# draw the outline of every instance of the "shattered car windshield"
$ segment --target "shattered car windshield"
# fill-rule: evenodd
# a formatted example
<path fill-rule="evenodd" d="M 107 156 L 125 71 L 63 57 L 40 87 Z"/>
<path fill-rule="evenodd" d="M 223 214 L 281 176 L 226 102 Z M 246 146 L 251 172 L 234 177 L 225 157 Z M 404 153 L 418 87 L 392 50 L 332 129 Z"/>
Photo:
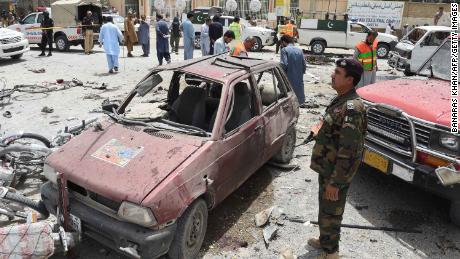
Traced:
<path fill-rule="evenodd" d="M 428 31 L 418 28 L 414 29 L 403 39 L 406 40 L 407 40 L 413 43 L 414 44 L 418 42 L 426 33 Z"/>
<path fill-rule="evenodd" d="M 177 71 L 162 71 L 157 74 L 155 73 L 144 79 L 137 85 L 136 94 L 127 106 L 123 115 L 126 119 L 150 123 L 155 127 L 167 130 L 173 130 L 181 132 L 191 132 L 201 136 L 209 136 L 213 129 L 215 118 L 220 101 L 220 95 L 222 91 L 222 84 L 198 76 Z"/>
<path fill-rule="evenodd" d="M 450 60 L 451 50 L 451 40 L 446 40 L 437 50 L 426 62 L 420 70 L 418 74 L 428 76 L 432 76 L 436 78 L 446 80 L 450 80 L 450 73 L 451 69 L 450 62 L 445 61 Z"/>

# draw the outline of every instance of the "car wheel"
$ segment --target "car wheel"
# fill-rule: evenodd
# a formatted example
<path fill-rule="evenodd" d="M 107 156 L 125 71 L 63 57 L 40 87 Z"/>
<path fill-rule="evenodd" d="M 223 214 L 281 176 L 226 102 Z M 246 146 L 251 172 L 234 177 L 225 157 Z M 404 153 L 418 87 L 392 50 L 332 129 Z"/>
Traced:
<path fill-rule="evenodd" d="M 410 65 L 406 65 L 404 69 L 404 75 L 407 76 L 412 76 L 415 74 L 413 73 L 412 73 L 410 69 Z"/>
<path fill-rule="evenodd" d="M 56 47 L 57 50 L 63 52 L 63 51 L 67 51 L 69 48 L 69 44 L 67 38 L 65 36 L 61 35 L 61 36 L 56 37 L 55 41 Z"/>
<path fill-rule="evenodd" d="M 208 210 L 206 202 L 202 199 L 198 199 L 190 206 L 187 209 L 180 219 L 178 220 L 176 233 L 168 253 L 168 256 L 173 259 L 181 259 L 196 258 L 202 245 L 206 233 L 208 214 Z"/>
<path fill-rule="evenodd" d="M 460 226 L 460 200 L 455 200 L 457 201 L 451 201 L 450 210 L 450 218 L 452 222 L 453 223 L 458 226 Z"/>
<path fill-rule="evenodd" d="M 376 52 L 378 58 L 386 58 L 388 56 L 389 52 L 389 46 L 386 44 L 385 44 L 381 43 L 383 44 L 378 44 Z"/>
<path fill-rule="evenodd" d="M 22 54 L 17 54 L 19 55 L 14 55 L 10 57 L 13 59 L 19 59 L 24 55 Z"/>
<path fill-rule="evenodd" d="M 263 46 L 262 47 L 262 42 L 260 38 L 256 37 L 255 36 L 256 41 L 255 45 L 251 48 L 251 51 L 256 52 L 260 51 L 261 50 Z"/>
<path fill-rule="evenodd" d="M 288 129 L 284 138 L 282 147 L 281 148 L 278 152 L 273 158 L 273 160 L 280 163 L 284 163 L 286 164 L 290 162 L 293 157 L 293 153 L 295 148 L 296 138 L 296 131 L 294 126 L 293 126 Z"/>
<path fill-rule="evenodd" d="M 195 43 L 195 49 L 201 49 L 201 45 L 200 36 L 198 35 L 199 36 L 195 36 L 194 45 Z"/>
<path fill-rule="evenodd" d="M 318 55 L 323 53 L 325 51 L 325 47 L 326 47 L 324 42 L 320 41 L 314 41 L 311 45 L 311 50 L 314 54 L 318 54 Z"/>

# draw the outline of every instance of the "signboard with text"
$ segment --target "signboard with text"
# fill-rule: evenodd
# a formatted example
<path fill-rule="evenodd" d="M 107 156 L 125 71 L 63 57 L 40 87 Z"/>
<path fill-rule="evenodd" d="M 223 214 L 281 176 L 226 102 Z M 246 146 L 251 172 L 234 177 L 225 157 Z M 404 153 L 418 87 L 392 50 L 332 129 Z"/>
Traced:
<path fill-rule="evenodd" d="M 402 17 L 404 8 L 404 2 L 400 1 L 373 1 L 353 0 L 349 0 L 348 3 L 347 12 L 349 15 L 350 19 L 358 21 L 363 23 L 372 28 L 385 28 L 390 23 L 396 30 L 401 28 Z"/>

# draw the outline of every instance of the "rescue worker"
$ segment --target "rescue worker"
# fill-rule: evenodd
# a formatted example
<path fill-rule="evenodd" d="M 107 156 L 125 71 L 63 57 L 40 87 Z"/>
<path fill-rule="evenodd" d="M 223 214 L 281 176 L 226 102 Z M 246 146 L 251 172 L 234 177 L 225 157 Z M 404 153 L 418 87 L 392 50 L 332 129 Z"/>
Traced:
<path fill-rule="evenodd" d="M 280 20 L 280 25 L 277 26 L 277 31 L 276 48 L 276 54 L 278 54 L 280 49 L 281 48 L 282 48 L 280 39 L 281 39 L 282 36 L 286 34 L 286 25 L 290 22 L 287 20 Z"/>
<path fill-rule="evenodd" d="M 229 51 L 229 49 L 228 44 L 232 41 L 234 40 L 235 36 L 233 32 L 234 31 L 227 30 L 224 35 L 215 41 L 213 53 L 214 55 L 219 54 L 221 54 Z"/>
<path fill-rule="evenodd" d="M 235 16 L 234 20 L 233 21 L 229 26 L 229 30 L 233 31 L 235 35 L 235 38 L 236 42 L 240 42 L 241 40 L 242 31 L 242 27 L 240 23 L 239 24 L 240 20 L 239 16 Z"/>
<path fill-rule="evenodd" d="M 318 220 L 320 234 L 319 238 L 310 238 L 307 243 L 314 248 L 324 250 L 317 258 L 326 259 L 334 259 L 339 257 L 340 226 L 342 222 L 348 188 L 361 162 L 367 125 L 366 111 L 362 101 L 356 92 L 355 87 L 359 81 L 363 70 L 362 66 L 358 61 L 351 59 L 338 59 L 336 63 L 336 68 L 331 76 L 333 89 L 338 93 L 327 107 L 324 115 L 311 131 L 316 142 L 313 148 L 310 168 L 318 173 L 319 191 L 319 207 Z"/>
<path fill-rule="evenodd" d="M 240 42 L 235 45 L 230 51 L 230 56 L 239 57 L 248 57 L 248 52 L 253 48 L 256 43 L 256 39 L 252 36 L 245 39 L 244 42 Z"/>
<path fill-rule="evenodd" d="M 129 12 L 127 17 L 124 22 L 124 30 L 125 28 L 124 36 L 124 40 L 127 47 L 128 52 L 127 56 L 129 57 L 133 57 L 132 53 L 133 49 L 133 45 L 138 42 L 138 40 L 133 21 L 133 13 Z"/>
<path fill-rule="evenodd" d="M 357 87 L 361 87 L 367 85 L 372 84 L 376 82 L 377 60 L 376 54 L 378 42 L 376 39 L 379 33 L 375 31 L 369 31 L 367 35 L 366 40 L 359 42 L 356 46 L 354 54 L 354 58 L 360 62 L 363 66 L 364 72 L 360 81 Z"/>
<path fill-rule="evenodd" d="M 49 51 L 47 56 L 52 56 L 52 52 L 53 34 L 54 21 L 49 16 L 49 12 L 45 11 L 44 10 L 43 15 L 44 17 L 40 25 L 40 27 L 45 29 L 42 29 L 41 50 L 42 50 L 41 54 L 38 56 L 45 56 L 45 53 L 46 45 L 49 45 Z"/>
<path fill-rule="evenodd" d="M 82 21 L 84 38 L 85 38 L 84 44 L 85 54 L 89 55 L 92 51 L 93 47 L 93 30 L 94 20 L 92 16 L 92 12 L 91 11 L 87 11 L 87 15 L 84 17 Z"/>
<path fill-rule="evenodd" d="M 304 107 L 305 99 L 304 89 L 303 76 L 306 70 L 306 64 L 303 52 L 300 48 L 294 46 L 294 42 L 293 38 L 287 35 L 283 35 L 280 40 L 283 47 L 281 50 L 280 62 L 287 75 L 290 82 L 293 87 L 294 92 L 298 100 L 300 107 Z"/>

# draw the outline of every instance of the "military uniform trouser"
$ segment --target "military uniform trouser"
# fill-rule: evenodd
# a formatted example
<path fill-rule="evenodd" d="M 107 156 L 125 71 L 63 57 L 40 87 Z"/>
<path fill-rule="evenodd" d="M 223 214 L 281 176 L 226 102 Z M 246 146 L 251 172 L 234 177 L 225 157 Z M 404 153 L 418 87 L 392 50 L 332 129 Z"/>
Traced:
<path fill-rule="evenodd" d="M 41 51 L 44 53 L 46 49 L 46 46 L 49 45 L 49 53 L 51 53 L 52 49 L 52 33 L 44 33 L 42 34 L 41 45 Z"/>
<path fill-rule="evenodd" d="M 339 192 L 339 196 L 337 201 L 330 201 L 323 198 L 326 184 L 325 186 L 326 179 L 322 176 L 320 174 L 318 179 L 319 185 L 319 209 L 318 220 L 320 232 L 320 243 L 323 250 L 328 253 L 334 253 L 339 250 L 340 230 L 340 225 L 342 221 L 346 200 L 346 196 L 348 191 L 348 187 L 341 188 Z"/>

